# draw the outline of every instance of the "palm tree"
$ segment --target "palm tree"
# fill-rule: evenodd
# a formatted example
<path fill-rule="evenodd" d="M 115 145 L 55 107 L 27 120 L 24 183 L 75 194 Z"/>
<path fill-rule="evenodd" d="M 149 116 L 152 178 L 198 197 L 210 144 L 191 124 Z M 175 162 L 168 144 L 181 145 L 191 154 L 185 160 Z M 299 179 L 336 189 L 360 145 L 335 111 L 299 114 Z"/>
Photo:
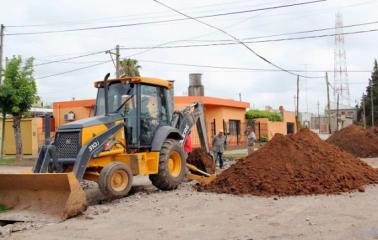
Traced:
<path fill-rule="evenodd" d="M 121 76 L 134 77 L 139 77 L 140 75 L 139 69 L 141 69 L 141 67 L 136 59 L 126 58 L 127 59 L 123 59 L 120 63 L 120 74 Z"/>

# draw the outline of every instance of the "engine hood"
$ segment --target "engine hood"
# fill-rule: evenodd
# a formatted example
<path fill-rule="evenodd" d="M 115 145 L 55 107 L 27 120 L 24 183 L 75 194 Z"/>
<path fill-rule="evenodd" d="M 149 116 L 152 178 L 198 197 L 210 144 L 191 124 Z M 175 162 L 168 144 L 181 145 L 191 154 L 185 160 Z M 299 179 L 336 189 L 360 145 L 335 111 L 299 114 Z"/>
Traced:
<path fill-rule="evenodd" d="M 105 125 L 113 123 L 116 121 L 124 119 L 122 115 L 118 113 L 114 114 L 110 114 L 107 116 L 101 115 L 103 116 L 97 116 L 89 118 L 83 119 L 66 124 L 58 128 L 63 130 L 74 129 L 80 129 L 92 126 L 98 125 L 105 124 Z"/>

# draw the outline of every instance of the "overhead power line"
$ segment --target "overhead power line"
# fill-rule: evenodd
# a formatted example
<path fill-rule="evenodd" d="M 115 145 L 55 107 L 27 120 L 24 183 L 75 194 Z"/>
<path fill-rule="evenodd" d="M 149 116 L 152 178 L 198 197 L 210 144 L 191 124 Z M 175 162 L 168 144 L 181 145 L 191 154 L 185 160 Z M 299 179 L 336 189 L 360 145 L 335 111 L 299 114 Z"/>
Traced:
<path fill-rule="evenodd" d="M 187 39 L 185 40 L 183 39 L 179 40 L 173 40 L 154 45 L 147 49 L 142 49 L 144 50 L 140 51 L 127 56 L 132 57 L 143 54 L 161 46 L 166 46 L 172 44 L 183 42 L 218 42 L 216 41 L 224 42 L 228 42 L 233 41 L 228 39 L 226 40 L 207 40 Z M 264 36 L 260 36 L 243 38 L 243 40 L 248 40 L 266 38 L 277 36 L 291 35 L 295 34 L 299 34 L 315 32 L 322 31 L 330 30 L 334 30 L 336 28 L 332 27 L 328 27 L 326 28 L 314 29 L 302 31 L 284 33 L 274 34 Z M 344 25 L 343 28 L 347 28 L 352 27 L 369 25 L 378 23 L 378 21 L 373 21 L 369 22 L 361 23 L 349 25 Z M 257 16 L 262 14 L 257 14 L 259 15 L 254 15 Z M 203 36 L 205 35 L 201 35 L 199 36 Z M 204 34 L 207 35 L 209 34 Z"/>
<path fill-rule="evenodd" d="M 107 60 L 109 61 L 104 61 L 100 63 L 98 63 L 91 65 L 83 67 L 70 70 L 62 72 L 49 75 L 41 76 L 42 77 L 37 77 L 34 79 L 38 80 L 52 77 L 61 75 L 77 71 L 93 67 L 101 65 L 107 63 L 111 62 L 111 60 Z"/>
<path fill-rule="evenodd" d="M 300 74 L 289 71 L 272 62 L 258 53 L 238 38 L 222 29 L 190 16 L 175 9 L 157 0 L 154 0 L 154 1 L 167 8 L 179 14 L 198 22 L 209 27 L 219 31 L 233 39 L 237 42 L 242 45 L 252 53 L 259 58 L 265 62 L 279 69 L 292 75 L 299 76 L 306 78 L 318 78 L 316 77 L 312 77 L 301 75 Z"/>
<path fill-rule="evenodd" d="M 242 45 L 256 56 L 267 63 L 283 71 L 296 76 L 299 76 L 307 78 L 312 78 L 312 77 L 300 75 L 300 74 L 289 71 L 272 62 L 258 53 L 238 38 L 222 29 L 207 23 L 196 18 L 192 17 L 173 8 L 157 0 L 153 0 L 163 6 L 179 14 L 198 22 L 209 27 L 219 31 L 233 39 L 237 42 Z"/>
<path fill-rule="evenodd" d="M 214 46 L 235 45 L 239 45 L 257 43 L 279 42 L 284 41 L 311 39 L 317 38 L 332 37 L 336 35 L 337 34 L 324 34 L 320 35 L 315 35 L 299 37 L 281 38 L 277 39 L 273 39 L 254 41 L 246 41 L 242 42 L 242 43 L 237 41 L 233 42 L 220 42 L 216 43 L 194 44 L 181 45 L 165 46 L 161 46 L 129 47 L 121 47 L 121 49 L 126 50 L 133 50 L 154 49 L 158 49 L 181 48 L 202 47 Z M 345 32 L 341 35 L 363 34 L 362 33 L 378 32 L 378 29 L 368 29 L 370 30 L 365 30 L 350 32 Z"/>
<path fill-rule="evenodd" d="M 175 22 L 182 21 L 190 19 L 188 16 L 184 18 L 179 18 L 162 20 L 141 22 L 126 24 L 112 25 L 92 27 L 77 28 L 58 30 L 43 31 L 27 32 L 23 32 L 9 33 L 3 34 L 9 36 L 32 35 L 47 34 L 67 32 L 73 32 L 82 31 L 95 30 L 104 29 L 117 28 L 134 26 L 154 24 L 163 23 Z M 194 17 L 197 19 L 226 16 L 228 15 L 243 14 L 252 12 L 263 11 L 274 9 L 286 8 L 304 5 L 327 1 L 328 0 L 316 0 L 312 1 L 304 2 L 289 4 L 275 6 L 253 9 L 239 11 L 220 13 L 205 15 Z"/>
<path fill-rule="evenodd" d="M 176 48 L 199 47 L 215 46 L 224 45 L 234 45 L 240 43 L 234 42 L 224 42 L 229 40 L 217 40 L 219 41 L 224 41 L 220 43 L 198 44 L 181 45 L 165 46 L 170 43 L 174 43 L 182 41 L 187 41 L 185 40 L 178 40 L 176 41 L 172 41 L 165 43 L 153 46 L 131 47 L 121 47 L 121 49 L 126 50 L 144 50 L 164 48 Z M 257 43 L 276 42 L 283 41 L 298 40 L 315 38 L 332 37 L 336 34 L 324 34 L 322 35 L 316 35 L 297 37 L 288 38 L 270 39 L 258 41 L 245 41 L 245 43 Z M 89 52 L 89 53 L 71 57 L 64 58 L 48 61 L 41 63 L 35 64 L 35 66 L 41 66 L 55 63 L 66 62 L 72 60 L 86 57 L 100 54 L 105 52 L 108 50 L 104 50 L 100 51 Z M 243 38 L 245 39 L 253 39 L 264 38 L 272 36 L 277 36 L 293 34 L 297 33 L 312 32 L 319 31 L 322 29 L 312 29 L 314 30 L 309 30 L 298 32 L 286 33 L 282 33 L 273 35 L 254 37 Z M 378 31 L 378 29 L 371 29 L 369 30 L 365 30 L 350 32 L 344 32 L 343 35 L 354 34 L 358 34 Z M 371 24 L 378 23 L 378 21 L 374 21 L 372 22 L 362 23 L 345 26 L 345 27 L 354 26 L 359 26 Z M 138 55 L 139 54 L 134 54 L 131 56 Z M 321 28 L 324 29 L 330 29 L 328 28 Z M 144 53 L 144 51 L 140 53 Z"/>
<path fill-rule="evenodd" d="M 160 64 L 167 65 L 181 66 L 194 67 L 205 68 L 222 69 L 235 70 L 250 71 L 271 72 L 281 72 L 284 70 L 278 69 L 258 68 L 239 67 L 227 66 L 206 65 L 196 64 L 181 63 L 173 62 L 160 61 L 150 60 L 138 59 L 139 62 L 143 62 Z M 333 72 L 333 70 L 304 70 L 292 69 L 288 69 L 289 71 L 306 73 L 304 72 L 316 73 Z M 373 71 L 369 70 L 348 70 L 348 72 L 365 73 L 370 73 Z"/>
<path fill-rule="evenodd" d="M 41 66 L 55 63 L 62 62 L 70 60 L 72 60 L 85 57 L 96 55 L 103 53 L 104 53 L 109 50 L 102 50 L 104 51 L 100 51 L 92 52 L 87 54 L 71 57 L 59 59 L 45 62 L 36 64 L 33 66 Z"/>
<path fill-rule="evenodd" d="M 243 40 L 250 40 L 257 39 L 274 37 L 281 36 L 292 35 L 309 33 L 325 31 L 331 30 L 335 31 L 335 27 L 326 27 L 328 28 L 323 28 L 313 29 L 301 31 L 291 32 L 275 34 L 267 35 L 263 36 L 249 37 L 243 38 Z M 347 28 L 351 28 L 360 26 L 364 26 L 378 24 L 378 21 L 369 21 L 371 22 L 357 23 L 358 24 L 345 25 L 342 27 L 343 29 Z M 220 39 L 218 40 L 180 40 L 183 41 L 189 41 L 208 42 L 228 42 L 233 40 L 225 39 Z"/>
<path fill-rule="evenodd" d="M 168 17 L 167 16 L 165 11 L 159 11 L 157 12 L 146 12 L 117 16 L 95 18 L 85 19 L 80 19 L 80 21 L 69 20 L 61 22 L 39 23 L 30 24 L 14 25 L 7 25 L 7 28 L 24 28 L 60 26 L 68 25 L 72 26 L 75 25 L 79 25 L 90 24 L 94 22 L 100 22 L 98 21 L 107 22 L 111 21 L 113 22 L 117 21 L 117 22 L 142 19 L 144 20 L 152 18 L 156 19 L 164 17 Z M 242 4 L 245 5 L 245 0 L 240 1 L 236 1 L 216 3 L 204 5 L 190 7 L 181 9 L 182 10 L 193 10 L 208 8 L 214 9 L 214 7 L 219 7 L 229 5 L 238 5 Z M 282 0 L 275 0 L 271 1 L 264 1 L 264 3 L 251 5 L 251 7 L 256 7 L 265 6 L 272 3 L 280 2 Z M 201 13 L 204 10 L 200 10 Z"/>

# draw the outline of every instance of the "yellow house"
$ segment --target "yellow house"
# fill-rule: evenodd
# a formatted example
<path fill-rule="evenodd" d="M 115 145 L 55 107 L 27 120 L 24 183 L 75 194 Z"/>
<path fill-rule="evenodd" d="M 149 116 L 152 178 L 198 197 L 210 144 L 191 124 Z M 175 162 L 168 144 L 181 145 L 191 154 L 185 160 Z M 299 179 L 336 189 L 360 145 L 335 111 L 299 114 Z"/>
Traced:
<path fill-rule="evenodd" d="M 23 146 L 23 154 L 28 155 L 36 156 L 38 152 L 38 148 L 43 142 L 44 137 L 43 133 L 42 124 L 42 118 L 36 118 L 23 118 L 21 121 L 21 134 Z M 16 153 L 14 132 L 13 123 L 13 119 L 6 119 L 5 128 L 5 134 L 4 153 L 7 155 L 13 155 Z"/>

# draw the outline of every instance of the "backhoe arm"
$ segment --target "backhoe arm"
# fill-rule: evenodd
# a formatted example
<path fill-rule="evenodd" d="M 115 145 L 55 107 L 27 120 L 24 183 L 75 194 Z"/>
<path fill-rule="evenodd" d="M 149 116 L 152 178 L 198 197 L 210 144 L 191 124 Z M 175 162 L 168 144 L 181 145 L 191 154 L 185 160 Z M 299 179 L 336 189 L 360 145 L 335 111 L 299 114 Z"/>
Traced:
<path fill-rule="evenodd" d="M 204 113 L 203 104 L 199 102 L 189 105 L 182 109 L 174 112 L 172 120 L 172 126 L 178 129 L 184 138 L 183 142 L 187 136 L 194 126 L 197 128 L 198 134 L 200 140 L 201 148 L 205 150 L 208 154 L 210 152 L 207 133 L 206 129 Z"/>

